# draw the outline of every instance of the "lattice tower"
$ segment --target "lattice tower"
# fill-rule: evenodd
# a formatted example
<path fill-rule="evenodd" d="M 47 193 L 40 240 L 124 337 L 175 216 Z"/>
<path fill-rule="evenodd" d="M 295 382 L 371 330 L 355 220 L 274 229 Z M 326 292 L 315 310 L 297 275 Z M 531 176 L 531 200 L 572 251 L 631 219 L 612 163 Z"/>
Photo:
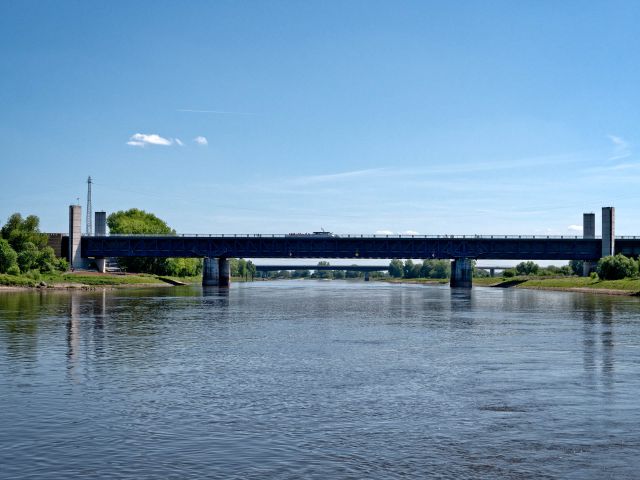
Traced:
<path fill-rule="evenodd" d="M 87 181 L 88 187 L 87 198 L 86 221 L 86 235 L 90 236 L 93 235 L 92 215 L 92 179 L 90 175 Z"/>

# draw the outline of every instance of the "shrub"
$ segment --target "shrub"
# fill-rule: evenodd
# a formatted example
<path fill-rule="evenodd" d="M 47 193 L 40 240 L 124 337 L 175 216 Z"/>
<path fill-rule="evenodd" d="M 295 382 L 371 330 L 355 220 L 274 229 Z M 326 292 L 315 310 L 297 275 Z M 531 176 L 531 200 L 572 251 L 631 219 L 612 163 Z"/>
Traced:
<path fill-rule="evenodd" d="M 516 271 L 513 269 L 503 270 L 503 277 L 508 278 L 510 278 L 516 276 Z"/>
<path fill-rule="evenodd" d="M 8 241 L 4 239 L 0 239 L 0 273 L 4 273 L 8 271 L 12 266 L 17 266 L 17 258 L 18 256 L 14 249 L 11 247 Z"/>
<path fill-rule="evenodd" d="M 606 280 L 613 280 L 636 276 L 638 275 L 638 264 L 633 259 L 628 258 L 621 254 L 616 254 L 618 255 L 604 257 L 598 262 L 597 271 L 599 278 Z"/>
<path fill-rule="evenodd" d="M 20 271 L 19 267 L 15 264 L 13 265 L 7 269 L 7 274 L 15 276 L 20 275 Z"/>
<path fill-rule="evenodd" d="M 538 273 L 539 269 L 539 265 L 531 261 L 523 262 L 518 264 L 515 268 L 517 275 L 534 275 Z"/>

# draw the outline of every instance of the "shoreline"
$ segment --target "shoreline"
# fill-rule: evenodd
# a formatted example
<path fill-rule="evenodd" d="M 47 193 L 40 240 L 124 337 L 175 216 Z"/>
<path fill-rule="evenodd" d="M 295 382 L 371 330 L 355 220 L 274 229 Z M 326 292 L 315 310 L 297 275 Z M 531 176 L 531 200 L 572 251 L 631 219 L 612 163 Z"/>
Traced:
<path fill-rule="evenodd" d="M 164 287 L 187 286 L 200 285 L 200 281 L 195 281 L 191 278 L 179 279 L 163 277 L 150 277 L 156 281 L 144 282 L 121 282 L 119 276 L 114 278 L 114 283 L 55 282 L 32 285 L 0 285 L 0 292 L 47 291 L 93 291 L 103 289 L 113 290 L 118 289 Z M 575 285 L 557 285 L 553 286 L 540 284 L 546 281 L 554 281 L 559 279 L 547 279 L 533 278 L 531 279 L 497 279 L 493 281 L 488 281 L 484 279 L 480 282 L 474 282 L 474 287 L 495 288 L 511 288 L 562 292 L 583 293 L 616 296 L 640 297 L 640 281 L 632 288 L 609 288 L 605 286 L 601 288 Z M 378 279 L 374 281 L 392 284 L 401 284 L 435 286 L 448 284 L 448 280 L 438 279 Z M 107 280 L 112 277 L 103 275 L 99 277 Z M 571 279 L 560 278 L 568 283 Z M 528 285 L 529 282 L 538 284 Z M 235 284 L 241 280 L 235 280 Z"/>

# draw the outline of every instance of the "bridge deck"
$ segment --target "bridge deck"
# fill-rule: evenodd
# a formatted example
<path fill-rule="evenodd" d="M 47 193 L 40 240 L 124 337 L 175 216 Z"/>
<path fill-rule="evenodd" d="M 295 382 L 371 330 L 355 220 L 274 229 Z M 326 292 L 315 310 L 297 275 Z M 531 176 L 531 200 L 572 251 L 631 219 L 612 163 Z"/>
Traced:
<path fill-rule="evenodd" d="M 83 237 L 81 250 L 84 257 L 224 257 L 257 258 L 349 258 L 357 259 L 422 258 L 448 259 L 465 257 L 480 259 L 505 260 L 598 260 L 601 256 L 601 240 L 576 237 L 490 236 L 352 236 L 326 237 L 277 235 L 217 236 L 137 236 L 105 236 Z M 640 238 L 618 238 L 616 242 L 616 252 L 637 256 L 640 252 Z"/>

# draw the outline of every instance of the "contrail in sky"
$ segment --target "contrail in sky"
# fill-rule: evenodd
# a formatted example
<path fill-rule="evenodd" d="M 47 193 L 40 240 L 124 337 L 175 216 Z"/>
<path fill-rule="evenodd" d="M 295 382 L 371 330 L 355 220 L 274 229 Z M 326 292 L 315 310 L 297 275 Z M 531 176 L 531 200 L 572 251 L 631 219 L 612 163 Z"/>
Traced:
<path fill-rule="evenodd" d="M 244 115 L 258 115 L 260 114 L 249 112 L 236 112 L 232 111 L 214 110 L 187 109 L 178 109 L 177 111 L 181 112 L 198 113 L 204 113 L 221 114 Z"/>

